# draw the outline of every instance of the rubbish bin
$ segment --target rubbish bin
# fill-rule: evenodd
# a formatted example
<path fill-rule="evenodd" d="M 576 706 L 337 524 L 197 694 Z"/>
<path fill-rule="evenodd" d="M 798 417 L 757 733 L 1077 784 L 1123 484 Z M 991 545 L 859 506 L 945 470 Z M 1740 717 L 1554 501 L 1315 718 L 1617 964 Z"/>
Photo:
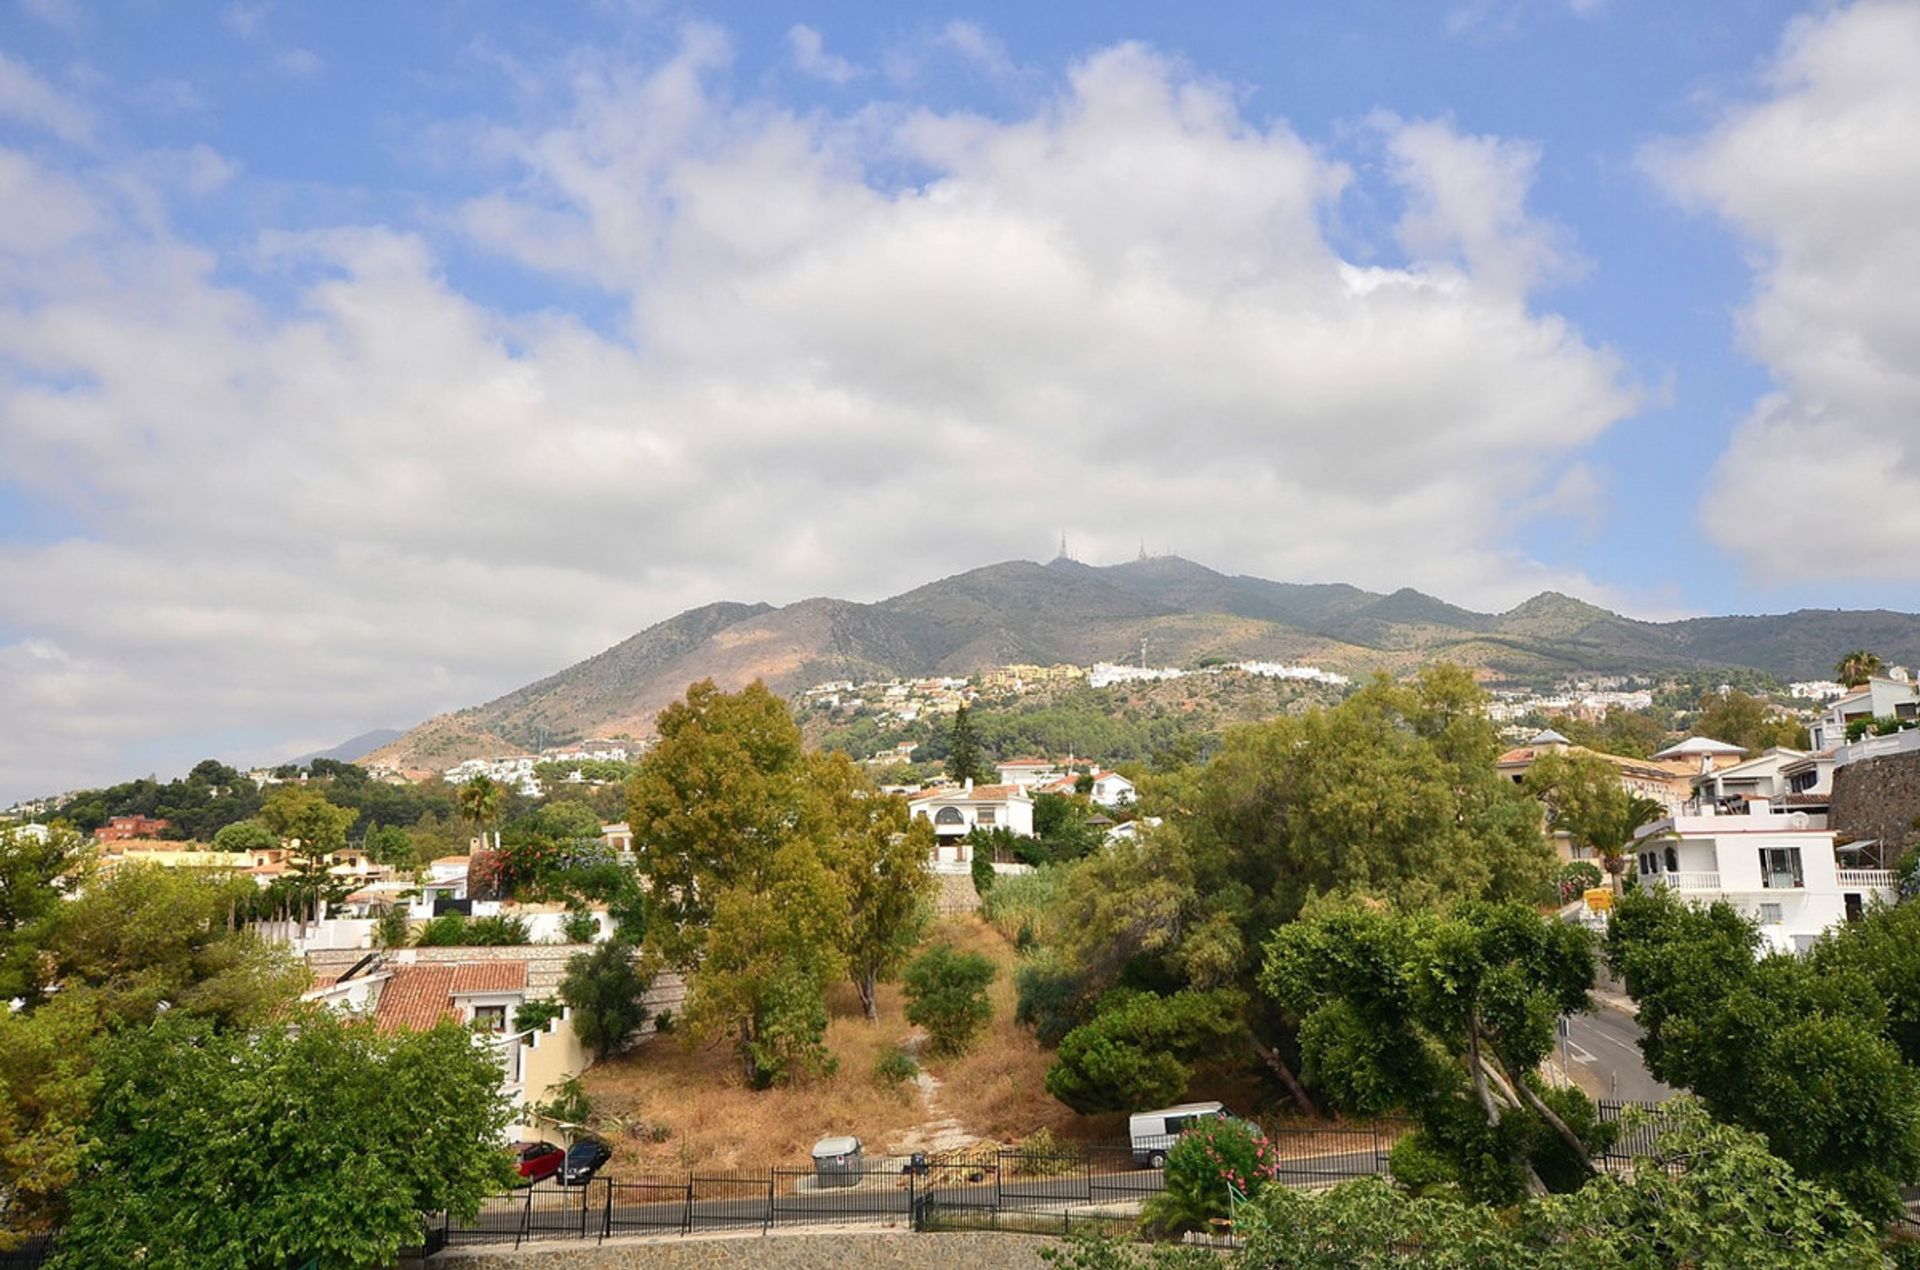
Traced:
<path fill-rule="evenodd" d="M 836 1136 L 820 1140 L 811 1148 L 817 1185 L 821 1187 L 840 1187 L 857 1185 L 862 1171 L 862 1143 L 855 1136 Z"/>

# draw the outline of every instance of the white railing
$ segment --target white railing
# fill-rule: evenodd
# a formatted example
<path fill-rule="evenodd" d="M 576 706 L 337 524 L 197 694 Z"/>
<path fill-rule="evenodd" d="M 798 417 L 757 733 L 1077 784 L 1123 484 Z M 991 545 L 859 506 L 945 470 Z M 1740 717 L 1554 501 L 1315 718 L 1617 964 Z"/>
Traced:
<path fill-rule="evenodd" d="M 1648 880 L 1657 885 L 1683 891 L 1721 891 L 1720 874 L 1716 871 L 1675 871 L 1652 875 Z"/>
<path fill-rule="evenodd" d="M 1886 870 L 1854 869 L 1838 869 L 1836 873 L 1837 884 L 1843 887 L 1856 887 L 1893 889 L 1898 885 L 1894 871 Z"/>
<path fill-rule="evenodd" d="M 1920 750 L 1920 729 L 1907 729 L 1885 736 L 1866 736 L 1857 741 L 1836 747 L 1835 766 L 1843 766 L 1857 761 Z"/>

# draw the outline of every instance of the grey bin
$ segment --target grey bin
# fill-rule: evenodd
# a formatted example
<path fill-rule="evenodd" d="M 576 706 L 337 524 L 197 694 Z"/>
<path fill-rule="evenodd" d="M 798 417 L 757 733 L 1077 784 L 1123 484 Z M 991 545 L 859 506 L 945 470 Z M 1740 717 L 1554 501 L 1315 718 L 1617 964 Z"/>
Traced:
<path fill-rule="evenodd" d="M 861 1140 L 852 1136 L 838 1136 L 823 1139 L 816 1143 L 811 1151 L 817 1184 L 821 1187 L 840 1187 L 857 1185 L 863 1172 Z"/>

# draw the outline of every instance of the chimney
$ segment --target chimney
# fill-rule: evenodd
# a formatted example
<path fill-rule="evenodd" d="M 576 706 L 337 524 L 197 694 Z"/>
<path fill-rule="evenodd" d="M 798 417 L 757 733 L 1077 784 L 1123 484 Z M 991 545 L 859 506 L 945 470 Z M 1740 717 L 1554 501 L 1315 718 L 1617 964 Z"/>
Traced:
<path fill-rule="evenodd" d="M 970 796 L 974 787 L 974 779 L 970 776 L 966 778 L 963 791 L 964 794 Z"/>

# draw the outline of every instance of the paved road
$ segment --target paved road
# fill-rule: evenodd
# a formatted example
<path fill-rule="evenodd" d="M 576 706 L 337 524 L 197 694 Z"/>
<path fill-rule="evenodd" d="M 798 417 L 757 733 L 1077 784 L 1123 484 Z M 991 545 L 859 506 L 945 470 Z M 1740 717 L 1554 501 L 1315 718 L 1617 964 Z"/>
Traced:
<path fill-rule="evenodd" d="M 1566 1051 L 1573 1077 L 1591 1097 L 1641 1101 L 1662 1101 L 1677 1092 L 1655 1079 L 1646 1069 L 1638 1044 L 1643 1031 L 1635 1020 L 1622 1010 L 1605 1004 L 1591 1013 L 1570 1017 Z"/>

